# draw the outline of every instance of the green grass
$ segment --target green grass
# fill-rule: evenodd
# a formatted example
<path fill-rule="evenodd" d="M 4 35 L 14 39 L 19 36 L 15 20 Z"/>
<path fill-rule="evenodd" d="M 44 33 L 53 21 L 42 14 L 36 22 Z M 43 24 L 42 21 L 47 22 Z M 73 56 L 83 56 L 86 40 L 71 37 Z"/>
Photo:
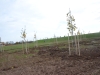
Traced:
<path fill-rule="evenodd" d="M 55 38 L 52 38 L 48 39 L 38 40 L 38 46 L 44 46 L 53 45 L 54 44 L 56 39 Z M 13 45 L 5 46 L 4 49 L 5 51 L 14 52 L 14 51 L 18 51 L 22 50 L 22 44 L 15 44 L 17 45 Z M 79 36 L 84 39 L 85 37 L 87 39 L 96 38 L 100 37 L 100 32 L 96 33 L 93 33 L 81 35 Z M 58 43 L 66 42 L 67 44 L 68 40 L 68 37 L 67 36 L 65 37 L 58 37 L 57 39 Z M 33 43 L 27 43 L 29 44 L 29 48 L 33 48 L 35 45 L 34 41 Z M 72 36 L 70 36 L 70 41 L 72 37 L 75 38 Z"/>
<path fill-rule="evenodd" d="M 86 38 L 96 38 L 100 37 L 100 32 L 96 33 L 85 34 Z"/>

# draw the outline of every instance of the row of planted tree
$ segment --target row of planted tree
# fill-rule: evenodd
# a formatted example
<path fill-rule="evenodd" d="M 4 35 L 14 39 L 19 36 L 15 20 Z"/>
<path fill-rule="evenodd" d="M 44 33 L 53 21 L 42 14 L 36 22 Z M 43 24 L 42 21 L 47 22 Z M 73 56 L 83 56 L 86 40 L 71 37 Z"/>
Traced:
<path fill-rule="evenodd" d="M 75 50 L 76 50 L 76 54 L 80 56 L 80 49 L 79 40 L 80 42 L 79 35 L 81 34 L 78 29 L 77 33 L 74 34 L 74 32 L 77 28 L 75 25 L 75 20 L 73 15 L 71 15 L 71 12 L 69 8 L 69 12 L 67 14 L 67 24 L 68 28 L 67 29 L 69 30 L 70 36 L 69 35 L 68 33 L 68 39 L 69 51 L 69 55 L 71 55 L 71 51 L 73 51 L 71 49 L 74 49 L 72 47 L 74 47 Z M 26 40 L 26 33 L 27 35 L 26 30 L 25 28 L 21 30 L 21 38 L 23 38 L 22 47 L 23 53 L 28 53 L 29 49 L 29 44 L 26 42 L 29 40 Z M 36 34 L 34 34 L 35 44 L 36 48 L 38 45 L 38 44 L 36 40 L 38 40 L 36 38 Z M 55 42 L 58 44 L 57 38 L 54 34 Z M 75 36 L 73 37 L 69 37 L 71 36 Z M 75 42 L 74 44 L 72 43 Z M 71 48 L 71 46 L 72 44 L 72 46 Z M 0 47 L 1 49 L 1 45 Z M 71 39 L 71 40 L 70 41 L 70 39 Z M 75 45 L 76 46 L 74 46 L 74 45 Z M 25 51 L 24 52 L 24 50 L 25 50 Z"/>
<path fill-rule="evenodd" d="M 71 37 L 71 41 L 69 37 L 69 34 L 68 33 L 69 55 L 71 55 L 71 52 L 72 50 L 71 49 L 73 49 L 72 47 L 76 47 L 74 49 L 76 49 L 76 54 L 80 56 L 80 45 L 79 45 L 79 41 L 81 41 L 79 40 L 79 36 L 81 33 L 79 32 L 79 29 L 78 32 L 75 35 L 73 35 L 74 31 L 78 28 L 75 26 L 75 20 L 73 15 L 71 15 L 71 11 L 69 10 L 69 12 L 67 13 L 67 26 L 69 27 L 67 28 L 68 29 L 71 36 L 74 36 L 74 38 L 73 37 Z M 25 32 L 25 29 L 24 30 L 22 30 L 21 35 L 22 38 L 23 38 L 23 41 L 25 42 L 25 45 L 26 45 L 26 53 L 28 53 L 28 46 L 27 46 L 27 42 L 25 38 L 26 38 L 26 32 Z M 37 47 L 38 45 L 37 41 L 36 41 L 36 34 L 34 35 L 34 38 L 36 42 L 35 42 L 35 46 Z M 55 41 L 58 44 L 58 42 L 56 36 L 54 35 Z M 22 49 L 24 45 L 23 45 L 23 43 L 22 43 Z M 76 42 L 73 44 L 73 42 Z M 70 47 L 72 45 L 72 47 Z M 75 46 L 73 46 L 74 44 Z"/>

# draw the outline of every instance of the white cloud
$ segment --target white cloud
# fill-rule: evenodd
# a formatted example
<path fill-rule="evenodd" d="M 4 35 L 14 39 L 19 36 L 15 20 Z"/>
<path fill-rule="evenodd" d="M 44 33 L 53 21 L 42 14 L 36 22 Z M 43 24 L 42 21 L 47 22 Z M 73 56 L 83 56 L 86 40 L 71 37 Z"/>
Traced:
<path fill-rule="evenodd" d="M 67 28 L 66 18 L 66 14 L 69 10 L 69 8 L 71 9 L 72 13 L 74 16 L 76 20 L 76 22 L 75 22 L 78 28 L 82 31 L 89 32 L 87 31 L 94 32 L 99 31 L 99 27 L 100 21 L 99 23 L 100 11 L 100 1 L 98 0 L 17 0 L 8 5 L 7 10 L 6 9 L 1 13 L 2 15 L 0 19 L 1 20 L 0 23 L 3 27 L 3 24 L 6 28 L 2 27 L 5 29 L 9 29 L 5 31 L 9 33 L 8 36 L 9 40 L 5 38 L 4 40 L 8 41 L 10 40 L 19 41 L 21 40 L 20 35 L 21 28 L 23 28 L 26 24 L 27 32 L 27 37 L 29 40 L 33 40 L 34 32 L 35 30 L 37 33 L 38 40 L 39 38 L 52 37 L 53 37 L 55 33 L 55 35 L 60 36 L 67 35 L 68 31 L 66 28 Z M 9 36 L 9 34 L 13 35 L 18 39 L 13 38 L 12 40 Z M 3 38 L 5 35 L 2 34 Z M 5 33 L 4 29 L 3 32 L 4 33 Z M 8 0 L 9 4 L 11 1 L 9 2 Z M 10 10 L 9 11 L 9 12 L 6 11 Z M 14 34 L 15 32 L 16 34 L 16 35 Z M 4 13 L 5 11 L 5 15 Z M 2 6 L 3 8 L 3 5 Z"/>

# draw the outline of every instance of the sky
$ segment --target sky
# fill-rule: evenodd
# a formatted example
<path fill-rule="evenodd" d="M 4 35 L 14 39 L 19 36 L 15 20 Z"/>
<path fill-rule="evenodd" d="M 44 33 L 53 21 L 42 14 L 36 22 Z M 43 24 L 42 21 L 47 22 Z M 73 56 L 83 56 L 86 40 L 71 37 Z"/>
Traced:
<path fill-rule="evenodd" d="M 26 31 L 27 35 L 26 39 L 30 41 L 34 40 L 34 36 L 35 32 L 36 34 L 37 39 L 52 38 L 54 37 L 54 35 L 58 37 L 61 36 L 67 36 L 69 32 L 68 33 L 67 26 L 67 19 L 66 15 L 69 11 L 69 7 L 71 11 L 71 13 L 75 19 L 75 23 L 77 27 L 76 33 L 79 29 L 83 34 L 83 32 L 86 33 L 91 32 L 89 33 L 98 32 L 100 31 L 100 0 L 0 0 L 0 35 L 1 39 L 3 42 L 12 41 L 17 42 L 23 40 L 20 36 L 21 36 L 21 32 L 22 28 L 26 28 Z"/>

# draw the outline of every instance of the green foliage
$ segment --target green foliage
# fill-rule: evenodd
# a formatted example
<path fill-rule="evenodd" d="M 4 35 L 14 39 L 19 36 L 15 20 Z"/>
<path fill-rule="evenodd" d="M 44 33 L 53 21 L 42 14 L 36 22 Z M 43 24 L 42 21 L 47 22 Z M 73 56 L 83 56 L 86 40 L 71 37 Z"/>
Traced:
<path fill-rule="evenodd" d="M 73 30 L 74 32 L 77 28 L 74 23 L 75 21 L 74 17 L 75 16 L 71 15 L 71 11 L 69 9 L 69 12 L 67 14 L 67 24 L 68 28 L 67 28 L 69 31 L 72 36 L 73 34 Z"/>
<path fill-rule="evenodd" d="M 22 27 L 21 34 L 21 39 L 22 37 L 25 41 L 26 35 L 26 29 L 22 30 L 24 29 Z"/>

